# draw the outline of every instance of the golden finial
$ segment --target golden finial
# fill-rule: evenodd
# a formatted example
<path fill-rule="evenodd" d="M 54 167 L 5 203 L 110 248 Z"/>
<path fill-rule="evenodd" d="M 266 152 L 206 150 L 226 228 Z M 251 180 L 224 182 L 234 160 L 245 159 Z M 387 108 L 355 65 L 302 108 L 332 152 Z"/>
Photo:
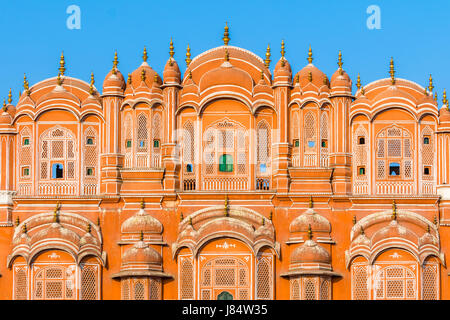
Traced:
<path fill-rule="evenodd" d="M 394 85 L 395 85 L 396 80 L 395 79 L 395 73 L 394 62 L 393 57 L 391 57 L 390 64 L 390 68 L 391 84 Z"/>
<path fill-rule="evenodd" d="M 97 222 L 97 226 L 99 226 L 100 228 L 101 223 L 100 218 L 98 215 Z"/>
<path fill-rule="evenodd" d="M 355 215 L 353 217 L 353 221 L 352 219 L 354 226 L 357 222 L 357 219 Z"/>
<path fill-rule="evenodd" d="M 436 91 L 434 95 L 434 99 L 437 103 L 438 97 L 438 95 Z"/>
<path fill-rule="evenodd" d="M 174 49 L 172 37 L 171 38 L 169 47 L 170 51 L 169 49 L 170 58 L 173 59 L 174 55 Z"/>
<path fill-rule="evenodd" d="M 193 217 L 189 216 L 189 224 L 192 226 L 193 225 L 192 218 Z"/>
<path fill-rule="evenodd" d="M 157 73 L 155 73 L 154 78 L 154 82 L 155 84 L 159 84 L 158 76 Z"/>
<path fill-rule="evenodd" d="M 191 61 L 191 56 L 189 44 L 187 45 L 186 54 L 186 60 L 185 58 L 186 66 L 188 67 L 192 60 Z"/>
<path fill-rule="evenodd" d="M 263 216 L 262 221 L 262 226 L 265 226 L 265 219 Z"/>
<path fill-rule="evenodd" d="M 395 200 L 393 200 L 392 207 L 392 220 L 397 220 L 397 208 Z"/>
<path fill-rule="evenodd" d="M 432 92 L 434 88 L 433 83 L 432 75 L 430 74 L 429 80 L 429 84 L 428 88 L 429 92 Z"/>
<path fill-rule="evenodd" d="M 192 79 L 192 73 L 190 69 L 189 71 L 188 78 L 191 79 Z"/>
<path fill-rule="evenodd" d="M 363 226 L 361 226 L 360 231 L 361 231 L 361 235 L 365 235 L 364 229 Z"/>
<path fill-rule="evenodd" d="M 87 233 L 91 233 L 91 224 L 89 223 L 87 223 L 87 230 L 86 228 Z"/>
<path fill-rule="evenodd" d="M 144 45 L 143 56 L 143 61 L 146 62 L 147 62 L 148 58 L 147 50 L 145 46 Z"/>
<path fill-rule="evenodd" d="M 313 208 L 313 200 L 312 196 L 310 196 L 309 201 L 309 208 Z"/>
<path fill-rule="evenodd" d="M 226 193 L 225 197 L 224 206 L 224 210 L 225 216 L 227 216 L 228 218 L 229 214 L 228 211 L 229 209 L 228 196 Z"/>
<path fill-rule="evenodd" d="M 53 221 L 57 223 L 59 222 L 59 214 L 60 204 L 58 201 L 57 203 L 54 210 L 53 217 L 54 215 Z"/>
<path fill-rule="evenodd" d="M 281 52 L 280 50 L 282 58 L 284 58 L 285 54 L 285 45 L 284 40 L 282 40 L 281 45 Z"/>
<path fill-rule="evenodd" d="M 143 241 L 144 239 L 144 233 L 141 229 L 140 236 L 140 241 Z"/>
<path fill-rule="evenodd" d="M 448 105 L 448 101 L 446 91 L 444 88 L 442 101 L 444 105 Z"/>
<path fill-rule="evenodd" d="M 141 78 L 142 82 L 144 82 L 146 78 L 146 73 L 144 68 L 142 68 L 141 73 Z"/>
<path fill-rule="evenodd" d="M 361 88 L 361 83 L 360 74 L 358 73 L 356 86 L 358 90 Z"/>
<path fill-rule="evenodd" d="M 224 45 L 226 45 L 227 46 L 230 40 L 229 33 L 229 28 L 227 24 L 227 21 L 226 24 L 224 28 L 224 35 L 222 39 L 223 39 L 224 43 Z"/>
<path fill-rule="evenodd" d="M 434 217 L 433 221 L 436 226 L 438 225 L 438 220 L 436 215 L 434 215 Z"/>
<path fill-rule="evenodd" d="M 295 83 L 299 83 L 299 75 L 298 73 L 295 77 Z"/>
<path fill-rule="evenodd" d="M 115 74 L 117 73 L 117 68 L 118 64 L 119 64 L 117 51 L 115 51 L 115 53 L 113 63 L 113 67 L 112 71 L 114 75 Z"/>
<path fill-rule="evenodd" d="M 427 224 L 427 233 L 430 233 L 431 229 L 429 224 Z"/>
<path fill-rule="evenodd" d="M 308 52 L 308 57 L 307 59 L 309 64 L 312 64 L 313 60 L 313 56 L 311 46 L 310 44 Z"/>
<path fill-rule="evenodd" d="M 328 86 L 329 82 L 327 77 L 328 76 L 324 75 L 323 80 L 323 84 L 327 86 Z"/>
<path fill-rule="evenodd" d="M 365 93 L 365 89 L 363 85 L 361 88 L 361 93 L 364 97 Z"/>
<path fill-rule="evenodd" d="M 309 224 L 308 231 L 308 239 L 311 240 L 312 240 L 313 236 L 313 233 L 311 228 L 311 224 Z"/>
<path fill-rule="evenodd" d="M 184 220 L 183 214 L 180 210 L 180 222 Z"/>
<path fill-rule="evenodd" d="M 273 219 L 273 213 L 274 212 L 270 211 L 269 216 L 269 220 L 272 221 Z"/>
<path fill-rule="evenodd" d="M 269 43 L 266 50 L 266 52 L 265 57 L 266 55 L 265 63 L 265 65 L 268 69 L 271 61 L 270 56 L 271 58 L 270 45 Z"/>
<path fill-rule="evenodd" d="M 29 96 L 30 95 L 29 84 L 25 73 L 24 72 L 24 77 L 23 86 L 27 95 Z"/>
<path fill-rule="evenodd" d="M 264 70 L 261 69 L 260 74 L 260 79 L 263 80 L 264 80 Z"/>
<path fill-rule="evenodd" d="M 94 74 L 95 73 L 91 72 L 90 84 L 89 91 L 90 95 L 93 95 L 94 93 L 94 82 L 95 84 Z"/>
<path fill-rule="evenodd" d="M 5 113 L 7 110 L 6 103 L 6 99 L 4 99 L 3 104 L 3 109 Z"/>
<path fill-rule="evenodd" d="M 140 204 L 140 209 L 144 209 L 145 207 L 144 197 L 143 199 L 142 197 Z"/>
<path fill-rule="evenodd" d="M 229 61 L 229 53 L 227 49 L 225 49 L 225 61 Z"/>
<path fill-rule="evenodd" d="M 342 70 L 343 63 L 342 58 L 342 53 L 340 49 L 338 56 L 338 63 L 337 63 L 339 67 L 339 70 Z"/>
<path fill-rule="evenodd" d="M 132 77 L 131 73 L 128 73 L 128 74 L 127 82 L 130 86 L 132 82 Z"/>
<path fill-rule="evenodd" d="M 20 223 L 20 219 L 18 215 L 16 218 L 15 225 L 16 223 L 16 228 Z"/>
<path fill-rule="evenodd" d="M 312 82 L 313 79 L 312 72 L 309 72 L 308 74 L 308 78 L 309 82 Z"/>
<path fill-rule="evenodd" d="M 59 72 L 63 77 L 66 69 L 65 66 L 65 61 L 64 54 L 62 51 L 60 59 L 60 65 Z"/>
<path fill-rule="evenodd" d="M 61 74 L 58 74 L 57 79 L 57 83 L 60 87 L 62 85 L 63 81 L 61 77 Z"/>
<path fill-rule="evenodd" d="M 27 225 L 25 222 L 24 225 L 22 227 L 22 231 L 25 235 L 27 232 Z"/>
<path fill-rule="evenodd" d="M 8 103 L 11 104 L 12 102 L 12 90 L 10 87 L 8 97 Z"/>

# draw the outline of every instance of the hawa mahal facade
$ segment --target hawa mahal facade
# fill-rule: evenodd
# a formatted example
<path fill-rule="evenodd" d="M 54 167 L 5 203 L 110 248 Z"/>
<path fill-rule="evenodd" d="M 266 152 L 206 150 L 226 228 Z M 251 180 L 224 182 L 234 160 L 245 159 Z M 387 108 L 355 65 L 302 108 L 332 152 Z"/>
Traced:
<path fill-rule="evenodd" d="M 25 76 L 20 100 L 13 106 L 11 93 L 0 114 L 0 299 L 319 299 L 450 299 L 450 292 L 446 256 L 450 234 L 450 112 L 445 94 L 441 108 L 433 94 L 432 78 L 428 88 L 396 77 L 392 59 L 388 77 L 362 86 L 358 75 L 355 93 L 339 53 L 338 70 L 329 78 L 314 65 L 311 48 L 307 56 L 308 64 L 295 74 L 285 56 L 284 42 L 272 74 L 269 46 L 264 59 L 244 49 L 229 45 L 229 34 L 226 26 L 222 45 L 191 58 L 189 46 L 186 55 L 186 70 L 182 76 L 170 43 L 170 55 L 161 77 L 149 66 L 145 49 L 142 64 L 125 78 L 119 70 L 117 53 L 112 68 L 104 79 L 102 93 L 95 87 L 93 74 L 90 83 L 67 76 L 63 54 L 58 75 L 30 86 Z"/>

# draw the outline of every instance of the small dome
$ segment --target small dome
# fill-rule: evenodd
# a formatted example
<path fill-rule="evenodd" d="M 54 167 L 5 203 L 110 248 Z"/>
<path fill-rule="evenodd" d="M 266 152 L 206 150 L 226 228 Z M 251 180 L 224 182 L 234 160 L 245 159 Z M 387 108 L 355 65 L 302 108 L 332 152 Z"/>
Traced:
<path fill-rule="evenodd" d="M 376 102 L 382 100 L 390 98 L 403 98 L 412 101 L 412 103 L 416 104 L 417 100 L 410 94 L 403 90 L 398 88 L 399 87 L 395 85 L 391 85 L 372 99 L 372 101 Z"/>
<path fill-rule="evenodd" d="M 171 84 L 179 84 L 181 80 L 181 73 L 179 69 L 179 67 L 176 61 L 172 58 L 170 58 L 167 62 L 164 69 L 163 73 L 164 83 Z"/>
<path fill-rule="evenodd" d="M 436 105 L 436 101 L 434 100 L 432 95 L 424 94 L 422 98 L 418 100 L 417 105 L 419 106 L 425 104 L 429 104 Z"/>
<path fill-rule="evenodd" d="M 138 68 L 131 73 L 132 84 L 133 88 L 137 88 L 141 85 L 142 79 L 142 70 L 144 70 L 145 76 L 145 83 L 147 87 L 151 88 L 155 79 L 155 75 L 158 79 L 158 83 L 161 80 L 158 74 L 149 66 L 147 62 L 143 62 Z"/>
<path fill-rule="evenodd" d="M 330 82 L 331 90 L 333 92 L 349 93 L 350 95 L 352 92 L 352 82 L 349 76 L 344 70 L 340 69 L 338 69 L 333 75 Z"/>
<path fill-rule="evenodd" d="M 162 224 L 155 218 L 145 212 L 145 211 L 142 207 L 138 213 L 124 221 L 121 227 L 121 233 L 139 233 L 141 232 L 146 233 L 152 233 L 161 234 L 163 230 Z"/>
<path fill-rule="evenodd" d="M 30 246 L 40 241 L 45 240 L 43 241 L 58 239 L 70 242 L 78 246 L 80 242 L 80 237 L 73 231 L 63 227 L 62 225 L 57 222 L 53 222 L 50 226 L 38 232 L 31 237 L 30 242 Z"/>
<path fill-rule="evenodd" d="M 330 264 L 331 260 L 330 255 L 326 249 L 322 247 L 312 240 L 307 240 L 303 245 L 299 247 L 294 250 L 291 256 L 291 263 L 317 263 Z"/>
<path fill-rule="evenodd" d="M 253 93 L 254 97 L 255 96 L 258 94 L 267 94 L 272 95 L 272 90 L 268 84 L 266 83 L 264 78 L 261 78 L 254 88 Z"/>
<path fill-rule="evenodd" d="M 86 245 L 91 245 L 98 246 L 99 244 L 97 239 L 89 232 L 87 232 L 80 240 L 80 247 L 82 247 Z"/>
<path fill-rule="evenodd" d="M 122 256 L 122 265 L 135 264 L 141 264 L 159 266 L 162 264 L 162 258 L 160 254 L 155 250 L 151 248 L 143 241 L 139 241 L 132 247 L 126 251 Z"/>
<path fill-rule="evenodd" d="M 439 120 L 440 124 L 444 122 L 450 122 L 450 110 L 445 106 L 444 106 L 439 109 Z"/>
<path fill-rule="evenodd" d="M 200 91 L 203 91 L 208 88 L 213 86 L 226 85 L 238 85 L 251 92 L 253 91 L 253 79 L 248 73 L 241 69 L 233 66 L 229 61 L 224 61 L 220 67 L 216 68 L 205 73 L 200 80 L 199 85 Z"/>
<path fill-rule="evenodd" d="M 290 65 L 288 61 L 283 57 L 277 62 L 277 63 L 274 70 L 274 83 L 279 82 L 291 82 L 292 74 L 291 66 Z"/>
<path fill-rule="evenodd" d="M 2 112 L 0 116 L 0 124 L 10 125 L 11 123 L 12 118 L 11 117 L 7 111 L 2 111 Z"/>
<path fill-rule="evenodd" d="M 419 246 L 430 245 L 438 246 L 438 242 L 437 240 L 430 232 L 426 232 L 419 240 Z"/>
<path fill-rule="evenodd" d="M 324 80 L 325 78 L 328 83 L 328 79 L 325 74 L 316 67 L 311 63 L 307 65 L 297 73 L 295 77 L 299 77 L 298 78 L 299 83 L 302 88 L 307 86 L 307 85 L 311 83 L 314 84 L 319 90 L 323 85 L 324 87 Z"/>
<path fill-rule="evenodd" d="M 331 225 L 329 221 L 324 217 L 314 212 L 312 208 L 310 208 L 304 213 L 299 216 L 292 221 L 289 227 L 290 233 L 303 232 L 307 232 L 311 225 L 311 231 L 316 232 L 331 232 Z"/>
<path fill-rule="evenodd" d="M 124 78 L 122 74 L 118 69 L 114 74 L 112 69 L 107 75 L 103 83 L 103 93 L 111 93 L 119 91 L 123 91 L 125 87 L 125 82 Z"/>

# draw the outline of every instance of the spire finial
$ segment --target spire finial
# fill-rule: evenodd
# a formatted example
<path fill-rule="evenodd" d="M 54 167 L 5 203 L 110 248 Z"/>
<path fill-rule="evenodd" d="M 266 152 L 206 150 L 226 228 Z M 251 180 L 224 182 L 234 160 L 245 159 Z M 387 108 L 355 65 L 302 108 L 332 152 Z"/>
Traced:
<path fill-rule="evenodd" d="M 22 227 L 22 231 L 25 235 L 27 232 L 27 225 L 25 222 L 24 225 Z"/>
<path fill-rule="evenodd" d="M 265 219 L 263 216 L 262 221 L 262 226 L 265 226 Z"/>
<path fill-rule="evenodd" d="M 339 67 L 340 70 L 342 70 L 343 63 L 342 58 L 342 54 L 341 50 L 339 50 L 338 59 L 338 63 L 337 63 Z"/>
<path fill-rule="evenodd" d="M 191 56 L 189 44 L 187 46 L 186 53 L 186 57 L 185 62 L 186 60 L 186 66 L 188 67 L 192 60 L 191 61 Z"/>
<path fill-rule="evenodd" d="M 270 211 L 269 216 L 269 220 L 272 221 L 273 219 L 273 213 L 274 212 Z"/>
<path fill-rule="evenodd" d="M 143 57 L 143 61 L 146 62 L 147 62 L 148 58 L 148 55 L 146 47 L 144 46 L 143 52 L 143 56 L 141 57 Z"/>
<path fill-rule="evenodd" d="M 225 49 L 225 61 L 229 61 L 229 53 L 227 49 Z"/>
<path fill-rule="evenodd" d="M 395 200 L 393 200 L 392 207 L 392 220 L 397 220 L 397 208 Z"/>
<path fill-rule="evenodd" d="M 90 95 L 93 95 L 94 93 L 94 82 L 95 84 L 94 74 L 95 73 L 91 72 L 90 84 L 89 91 Z"/>
<path fill-rule="evenodd" d="M 354 225 L 357 223 L 357 219 L 355 215 L 354 214 L 352 221 Z"/>
<path fill-rule="evenodd" d="M 312 240 L 313 236 L 313 233 L 311 228 L 311 224 L 309 224 L 308 231 L 308 239 L 311 240 Z"/>
<path fill-rule="evenodd" d="M 140 209 L 144 209 L 145 207 L 144 197 L 143 199 L 142 197 L 140 204 Z"/>
<path fill-rule="evenodd" d="M 361 88 L 361 93 L 364 97 L 365 93 L 365 89 L 363 85 Z"/>
<path fill-rule="evenodd" d="M 309 82 L 312 82 L 313 78 L 311 70 L 308 74 L 308 78 Z"/>
<path fill-rule="evenodd" d="M 438 225 L 438 220 L 436 215 L 434 215 L 434 217 L 433 221 L 436 226 Z"/>
<path fill-rule="evenodd" d="M 174 51 L 173 40 L 171 36 L 171 38 L 169 48 L 169 53 L 171 62 L 171 64 L 174 56 Z"/>
<path fill-rule="evenodd" d="M 65 65 L 65 59 L 63 51 L 62 51 L 60 59 L 60 65 L 59 72 L 61 76 L 64 76 L 65 70 L 66 70 Z"/>
<path fill-rule="evenodd" d="M 180 213 L 180 222 L 184 220 L 183 214 L 181 210 Z"/>
<path fill-rule="evenodd" d="M 130 86 L 132 82 L 132 77 L 131 73 L 128 73 L 128 74 L 127 82 Z"/>
<path fill-rule="evenodd" d="M 271 58 L 271 55 L 270 44 L 268 44 L 266 51 L 265 57 L 266 55 L 265 63 L 265 65 L 268 69 L 271 61 L 270 56 Z"/>
<path fill-rule="evenodd" d="M 113 74 L 116 74 L 117 70 L 117 68 L 118 64 L 119 64 L 117 51 L 115 51 L 115 53 L 113 63 L 113 70 L 112 68 Z"/>
<path fill-rule="evenodd" d="M 12 102 L 12 90 L 10 87 L 8 97 L 8 103 L 11 104 Z"/>
<path fill-rule="evenodd" d="M 444 89 L 443 94 L 442 102 L 443 104 L 448 106 L 448 100 L 447 98 L 446 89 Z"/>
<path fill-rule="evenodd" d="M 192 79 L 192 74 L 191 70 L 189 70 L 188 77 L 190 79 Z"/>
<path fill-rule="evenodd" d="M 97 226 L 99 226 L 100 228 L 101 223 L 99 215 L 97 218 Z"/>
<path fill-rule="evenodd" d="M 144 239 L 144 233 L 141 229 L 140 236 L 140 241 L 143 241 Z"/>
<path fill-rule="evenodd" d="M 434 88 L 433 83 L 432 74 L 430 74 L 429 80 L 429 84 L 428 89 L 430 93 L 432 92 Z"/>
<path fill-rule="evenodd" d="M 88 221 L 87 226 L 86 230 L 88 232 L 86 233 L 91 233 L 91 228 L 92 228 L 90 223 Z"/>
<path fill-rule="evenodd" d="M 227 193 L 225 196 L 224 207 L 225 216 L 227 216 L 228 218 L 229 214 L 229 202 Z"/>
<path fill-rule="evenodd" d="M 283 59 L 285 55 L 285 45 L 284 38 L 281 43 L 281 50 L 280 52 Z"/>
<path fill-rule="evenodd" d="M 434 99 L 437 103 L 438 97 L 438 95 L 436 91 L 434 95 Z"/>
<path fill-rule="evenodd" d="M 260 76 L 261 80 L 264 80 L 264 71 L 265 70 L 261 69 Z"/>
<path fill-rule="evenodd" d="M 189 223 L 192 227 L 193 224 L 192 222 L 192 218 L 190 215 L 189 218 Z"/>
<path fill-rule="evenodd" d="M 54 216 L 53 218 L 53 222 L 58 223 L 59 223 L 59 213 L 60 207 L 60 203 L 59 200 L 56 204 L 53 215 Z"/>
<path fill-rule="evenodd" d="M 224 28 L 224 35 L 222 39 L 223 39 L 224 43 L 224 45 L 226 45 L 227 46 L 230 40 L 229 33 L 229 28 L 227 24 L 227 21 L 226 24 Z"/>
<path fill-rule="evenodd" d="M 308 59 L 309 64 L 312 64 L 313 60 L 313 56 L 311 46 L 310 44 L 308 52 L 308 56 L 307 61 Z"/>
<path fill-rule="evenodd" d="M 25 73 L 24 72 L 24 77 L 23 86 L 25 91 L 28 96 L 30 95 L 29 84 Z"/>
<path fill-rule="evenodd" d="M 146 77 L 146 73 L 144 68 L 142 68 L 141 73 L 141 78 L 142 82 L 145 82 Z"/>
<path fill-rule="evenodd" d="M 16 218 L 15 225 L 16 223 L 16 227 L 19 226 L 20 222 L 20 219 L 18 215 Z"/>
<path fill-rule="evenodd" d="M 313 200 L 312 196 L 310 196 L 309 203 L 309 208 L 313 208 Z"/>
<path fill-rule="evenodd" d="M 394 85 L 395 85 L 396 80 L 395 79 L 395 73 L 394 62 L 393 57 L 391 57 L 390 64 L 390 70 L 391 84 Z"/>
<path fill-rule="evenodd" d="M 358 73 L 356 86 L 358 90 L 361 88 L 361 81 L 360 74 Z"/>
<path fill-rule="evenodd" d="M 364 229 L 363 226 L 361 226 L 360 231 L 361 231 L 361 235 L 365 235 Z"/>
<path fill-rule="evenodd" d="M 61 77 L 61 76 L 60 72 L 57 77 L 57 83 L 60 87 L 62 85 L 63 81 Z"/>

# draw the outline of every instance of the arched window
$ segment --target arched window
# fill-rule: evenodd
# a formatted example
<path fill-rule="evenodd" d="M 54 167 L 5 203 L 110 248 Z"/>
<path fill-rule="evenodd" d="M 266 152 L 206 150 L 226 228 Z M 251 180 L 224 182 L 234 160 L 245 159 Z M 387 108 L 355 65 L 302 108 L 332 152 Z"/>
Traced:
<path fill-rule="evenodd" d="M 14 294 L 13 296 L 14 300 L 27 300 L 28 286 L 28 279 L 27 274 L 28 270 L 26 265 L 15 265 L 14 268 Z"/>
<path fill-rule="evenodd" d="M 152 167 L 158 168 L 161 167 L 161 126 L 162 122 L 160 113 L 158 111 L 154 111 L 152 121 L 152 142 L 153 140 L 152 147 L 152 164 L 151 162 Z"/>
<path fill-rule="evenodd" d="M 137 148 L 138 152 L 146 152 L 148 149 L 148 122 L 147 117 L 144 113 L 140 113 L 142 114 L 139 114 L 137 124 L 138 124 L 137 131 Z"/>
<path fill-rule="evenodd" d="M 121 281 L 121 290 L 122 300 L 130 300 L 130 279 L 128 278 L 122 278 Z"/>
<path fill-rule="evenodd" d="M 323 167 L 328 167 L 329 140 L 328 127 L 328 114 L 327 112 L 323 112 L 321 117 L 320 130 L 320 134 L 321 138 L 320 143 L 320 166 Z"/>
<path fill-rule="evenodd" d="M 272 282 L 273 284 L 272 265 L 272 256 L 266 256 L 260 258 L 257 263 L 256 280 L 256 299 L 269 300 L 273 299 L 273 292 L 272 294 L 273 289 Z"/>
<path fill-rule="evenodd" d="M 29 127 L 24 127 L 20 132 L 20 143 L 18 148 L 19 164 L 20 170 L 18 175 L 20 180 L 30 180 L 31 178 L 32 154 L 31 135 Z"/>
<path fill-rule="evenodd" d="M 188 173 L 193 173 L 193 165 L 195 161 L 195 140 L 194 127 L 191 121 L 188 121 L 184 124 L 183 129 L 183 161 L 186 169 L 185 172 Z M 187 169 L 190 168 L 190 170 Z"/>
<path fill-rule="evenodd" d="M 99 279 L 98 281 L 99 275 L 99 265 L 93 265 L 83 264 L 80 266 L 81 270 L 81 300 L 99 300 L 99 290 L 98 285 Z"/>
<path fill-rule="evenodd" d="M 304 287 L 303 295 L 303 299 L 306 300 L 317 300 L 317 279 L 315 278 L 304 277 L 303 280 L 303 289 Z"/>
<path fill-rule="evenodd" d="M 98 136 L 97 131 L 91 126 L 86 129 L 84 133 L 86 144 L 83 151 L 84 183 L 84 194 L 92 195 L 97 193 L 98 176 L 99 176 L 98 164 L 99 160 L 98 155 Z"/>
<path fill-rule="evenodd" d="M 367 194 L 369 191 L 369 179 L 370 175 L 368 171 L 369 167 L 368 144 L 366 144 L 366 139 L 368 136 L 366 129 L 363 125 L 359 125 L 355 130 L 354 128 L 353 137 L 352 155 L 353 171 L 353 177 L 354 181 L 353 186 L 353 192 L 356 194 Z"/>
<path fill-rule="evenodd" d="M 439 263 L 432 261 L 428 261 L 424 263 L 422 271 L 422 300 L 439 300 Z"/>
<path fill-rule="evenodd" d="M 368 275 L 368 268 L 367 264 L 353 264 L 351 269 L 352 291 L 352 300 L 369 300 L 368 283 L 369 280 Z"/>
<path fill-rule="evenodd" d="M 136 279 L 134 283 L 134 300 L 146 300 L 146 283 L 144 283 L 144 279 Z"/>
<path fill-rule="evenodd" d="M 270 133 L 271 135 L 269 124 L 264 120 L 262 120 L 258 123 L 257 128 L 257 175 L 264 175 L 271 174 L 267 171 L 270 164 L 271 144 Z"/>
<path fill-rule="evenodd" d="M 304 163 L 303 165 L 307 167 L 316 166 L 317 164 L 317 151 L 316 118 L 312 111 L 309 111 L 305 114 L 304 119 Z"/>
<path fill-rule="evenodd" d="M 427 194 L 435 194 L 435 182 L 433 168 L 434 170 L 434 161 L 435 153 L 434 148 L 435 142 L 434 144 L 433 130 L 427 125 L 422 131 L 422 137 L 420 146 L 421 156 L 421 169 L 422 183 L 422 193 Z"/>

